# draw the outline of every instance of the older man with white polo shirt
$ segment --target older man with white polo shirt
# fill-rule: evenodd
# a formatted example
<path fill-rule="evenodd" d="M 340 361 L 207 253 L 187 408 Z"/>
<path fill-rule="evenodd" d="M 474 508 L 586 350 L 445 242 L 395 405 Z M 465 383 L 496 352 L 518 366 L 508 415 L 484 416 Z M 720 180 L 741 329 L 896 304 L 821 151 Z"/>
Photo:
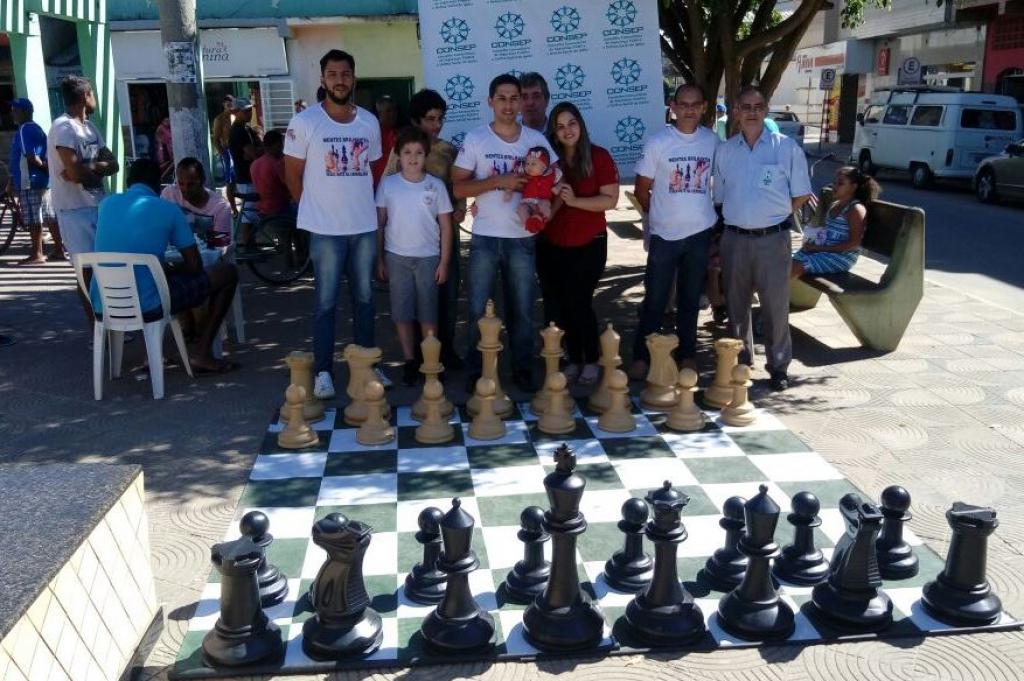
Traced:
<path fill-rule="evenodd" d="M 719 147 L 715 168 L 715 200 L 722 203 L 725 230 L 721 244 L 724 284 L 731 336 L 745 340 L 745 349 L 740 361 L 753 362 L 753 342 L 750 307 L 754 291 L 758 294 L 765 337 L 766 366 L 773 391 L 785 390 L 789 384 L 788 368 L 792 355 L 792 345 L 788 321 L 791 215 L 810 198 L 812 192 L 805 155 L 793 140 L 777 132 L 770 132 L 763 126 L 768 107 L 767 98 L 755 87 L 749 86 L 741 90 L 736 105 L 741 131 Z"/>

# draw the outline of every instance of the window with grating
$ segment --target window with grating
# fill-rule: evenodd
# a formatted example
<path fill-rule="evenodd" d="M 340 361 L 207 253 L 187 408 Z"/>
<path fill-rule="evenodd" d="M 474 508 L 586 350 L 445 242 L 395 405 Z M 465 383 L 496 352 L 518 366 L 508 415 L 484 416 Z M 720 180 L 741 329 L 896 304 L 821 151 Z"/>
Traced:
<path fill-rule="evenodd" d="M 997 22 L 990 24 L 994 29 L 994 33 L 992 45 L 992 50 L 1000 50 L 1019 49 L 1024 48 L 1024 17 L 1015 17 L 1011 18 L 1002 18 Z"/>

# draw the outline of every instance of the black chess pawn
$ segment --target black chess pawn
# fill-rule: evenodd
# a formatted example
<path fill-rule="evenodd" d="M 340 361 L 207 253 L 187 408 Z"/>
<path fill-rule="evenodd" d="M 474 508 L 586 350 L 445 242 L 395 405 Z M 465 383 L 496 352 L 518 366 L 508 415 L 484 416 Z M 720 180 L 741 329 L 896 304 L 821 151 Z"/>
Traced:
<path fill-rule="evenodd" d="M 240 667 L 267 661 L 282 655 L 284 648 L 281 631 L 264 613 L 260 601 L 257 574 L 263 551 L 247 535 L 240 539 L 215 545 L 211 552 L 211 560 L 221 575 L 220 590 L 220 615 L 213 629 L 204 636 L 202 647 L 204 659 L 212 667 Z"/>
<path fill-rule="evenodd" d="M 552 537 L 551 575 L 543 593 L 525 610 L 523 617 L 523 629 L 526 640 L 541 650 L 553 652 L 581 650 L 598 646 L 603 638 L 604 619 L 602 611 L 580 587 L 576 563 L 576 538 L 586 530 L 588 524 L 578 508 L 586 485 L 585 480 L 575 473 L 576 457 L 564 443 L 554 454 L 556 469 L 545 477 L 544 484 L 551 507 L 544 515 L 544 528 Z"/>
<path fill-rule="evenodd" d="M 536 506 L 529 506 L 523 510 L 520 517 L 521 527 L 517 536 L 524 544 L 524 559 L 517 562 L 505 579 L 505 593 L 508 601 L 520 604 L 529 604 L 544 590 L 550 575 L 550 564 L 544 559 L 544 545 L 550 538 L 543 528 L 544 510 Z"/>
<path fill-rule="evenodd" d="M 652 491 L 645 497 L 654 510 L 654 519 L 646 524 L 646 535 L 655 544 L 655 561 L 654 574 L 650 584 L 628 604 L 625 615 L 626 624 L 634 636 L 648 645 L 679 645 L 692 642 L 702 637 L 706 631 L 703 613 L 679 582 L 676 559 L 679 544 L 686 540 L 687 533 L 680 519 L 681 511 L 689 501 L 689 496 L 673 489 L 670 482 L 666 481 L 661 489 Z"/>
<path fill-rule="evenodd" d="M 822 525 L 818 514 L 821 504 L 815 495 L 807 491 L 795 494 L 791 501 L 792 512 L 786 518 L 794 527 L 793 542 L 783 548 L 780 556 L 776 558 L 773 564 L 773 574 L 783 581 L 803 586 L 812 586 L 827 580 L 829 573 L 829 564 L 822 552 L 814 546 L 814 528 Z"/>
<path fill-rule="evenodd" d="M 363 522 L 349 520 L 340 513 L 332 513 L 313 525 L 312 541 L 327 552 L 328 557 L 320 569 L 310 589 L 310 598 L 315 614 L 303 624 L 303 650 L 313 659 L 327 660 L 371 654 L 379 648 L 383 639 L 381 616 L 370 606 L 370 598 L 366 591 L 363 575 L 363 561 L 372 536 L 372 529 Z"/>
<path fill-rule="evenodd" d="M 795 628 L 795 618 L 792 608 L 784 601 L 780 599 L 769 570 L 770 560 L 781 554 L 778 545 L 773 539 L 781 509 L 768 494 L 768 486 L 760 485 L 758 494 L 745 503 L 744 510 L 746 530 L 738 543 L 738 548 L 748 559 L 748 567 L 740 584 L 719 601 L 717 617 L 719 623 L 725 631 L 741 639 L 753 641 L 786 639 L 791 635 Z"/>
<path fill-rule="evenodd" d="M 863 501 L 859 495 L 850 493 L 840 499 L 839 509 L 846 523 L 846 532 L 837 545 L 832 556 L 831 570 L 827 581 L 814 587 L 812 594 L 813 610 L 841 628 L 858 632 L 879 631 L 891 625 L 893 605 L 887 594 L 881 589 L 882 581 L 879 573 L 875 544 L 883 516 L 875 505 Z"/>
<path fill-rule="evenodd" d="M 621 508 L 622 517 L 617 526 L 625 534 L 624 549 L 615 552 L 605 564 L 604 571 L 605 581 L 616 590 L 629 593 L 636 593 L 645 589 L 650 582 L 654 573 L 654 567 L 651 557 L 644 552 L 643 547 L 644 528 L 649 516 L 649 507 L 643 499 L 629 498 Z"/>
<path fill-rule="evenodd" d="M 479 566 L 479 561 L 471 546 L 472 535 L 475 521 L 461 506 L 461 501 L 456 497 L 452 502 L 452 508 L 444 516 L 440 524 L 445 551 L 437 563 L 439 569 L 447 574 L 447 587 L 440 603 L 424 620 L 421 626 L 421 632 L 428 645 L 437 651 L 448 655 L 481 649 L 492 645 L 495 629 L 493 617 L 480 607 L 474 598 L 468 582 L 468 575 Z"/>
<path fill-rule="evenodd" d="M 718 523 L 726 532 L 724 545 L 707 560 L 703 569 L 704 578 L 716 590 L 727 592 L 739 585 L 747 568 L 748 558 L 738 550 L 738 543 L 743 534 L 744 524 L 744 505 L 747 500 L 739 496 L 727 498 L 723 505 L 723 516 Z"/>
<path fill-rule="evenodd" d="M 441 554 L 442 542 L 439 524 L 443 518 L 443 512 L 435 507 L 429 507 L 422 510 L 418 517 L 419 530 L 414 537 L 423 547 L 422 561 L 413 566 L 405 580 L 404 593 L 409 600 L 421 604 L 432 605 L 442 601 L 446 586 L 447 575 L 436 567 L 437 562 Z"/>
<path fill-rule="evenodd" d="M 952 530 L 952 536 L 943 571 L 933 581 L 926 584 L 923 590 L 922 603 L 928 613 L 944 622 L 958 626 L 977 626 L 994 623 L 1000 619 L 1003 607 L 999 598 L 991 589 L 986 576 L 988 538 L 999 525 L 995 509 L 956 502 L 946 513 L 946 519 Z"/>
<path fill-rule="evenodd" d="M 893 484 L 882 491 L 880 509 L 883 516 L 881 533 L 875 543 L 880 573 L 883 579 L 898 580 L 911 578 L 918 574 L 919 560 L 913 549 L 903 538 L 904 524 L 912 518 L 909 510 L 911 499 L 909 492 L 902 487 Z"/>
<path fill-rule="evenodd" d="M 286 576 L 274 565 L 268 562 L 266 555 L 266 551 L 275 538 L 269 533 L 270 519 L 263 513 L 259 511 L 251 511 L 242 517 L 239 526 L 240 533 L 244 536 L 248 536 L 264 551 L 257 573 L 261 603 L 264 608 L 283 602 L 287 596 L 289 587 Z"/>

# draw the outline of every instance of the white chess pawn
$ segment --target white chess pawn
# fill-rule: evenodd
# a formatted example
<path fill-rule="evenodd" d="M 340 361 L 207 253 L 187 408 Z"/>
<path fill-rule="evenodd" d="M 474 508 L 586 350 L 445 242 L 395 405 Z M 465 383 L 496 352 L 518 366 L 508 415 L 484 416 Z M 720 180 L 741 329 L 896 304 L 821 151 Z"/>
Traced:
<path fill-rule="evenodd" d="M 544 413 L 539 417 L 537 426 L 540 431 L 549 434 L 567 434 L 575 430 L 575 421 L 572 416 L 572 409 L 567 388 L 567 381 L 565 375 L 557 371 L 549 376 L 545 388 L 549 398 Z"/>
<path fill-rule="evenodd" d="M 755 406 L 748 400 L 748 390 L 751 385 L 750 376 L 751 371 L 749 366 L 745 364 L 738 364 L 732 371 L 732 380 L 733 396 L 731 401 L 721 411 L 721 421 L 730 426 L 742 427 L 751 425 L 756 419 Z"/>
<path fill-rule="evenodd" d="M 423 400 L 426 411 L 423 421 L 415 430 L 415 438 L 417 442 L 428 444 L 438 444 L 451 441 L 454 437 L 454 428 L 442 415 L 442 403 L 444 399 L 443 387 L 435 377 L 427 378 L 423 391 Z"/>
<path fill-rule="evenodd" d="M 477 414 L 473 417 L 468 430 L 469 437 L 475 440 L 490 440 L 499 439 L 505 435 L 506 431 L 505 424 L 494 412 L 494 404 L 496 388 L 494 381 L 488 378 L 481 378 L 477 380 L 475 393 L 479 407 Z"/>
<path fill-rule="evenodd" d="M 619 433 L 630 432 L 636 429 L 636 417 L 631 413 L 628 400 L 628 377 L 622 370 L 614 369 L 610 373 L 608 387 L 610 398 L 608 408 L 601 413 L 598 419 L 598 427 L 605 432 Z"/>
<path fill-rule="evenodd" d="M 665 424 L 672 430 L 688 432 L 702 430 L 706 422 L 705 416 L 694 400 L 698 378 L 697 373 L 691 369 L 686 368 L 679 371 L 678 387 L 679 399 L 678 403 L 668 415 Z"/>
<path fill-rule="evenodd" d="M 286 391 L 286 403 L 284 407 L 287 413 L 288 418 L 286 427 L 278 434 L 277 442 L 280 447 L 290 449 L 300 449 L 317 444 L 319 440 L 318 436 L 305 420 L 303 414 L 306 392 L 301 385 L 290 385 Z"/>
<path fill-rule="evenodd" d="M 384 418 L 386 404 L 384 398 L 384 387 L 379 381 L 371 380 L 366 383 L 363 390 L 363 394 L 367 412 L 366 420 L 359 427 L 356 434 L 356 438 L 359 443 L 365 445 L 378 445 L 385 444 L 395 439 L 395 430 Z"/>

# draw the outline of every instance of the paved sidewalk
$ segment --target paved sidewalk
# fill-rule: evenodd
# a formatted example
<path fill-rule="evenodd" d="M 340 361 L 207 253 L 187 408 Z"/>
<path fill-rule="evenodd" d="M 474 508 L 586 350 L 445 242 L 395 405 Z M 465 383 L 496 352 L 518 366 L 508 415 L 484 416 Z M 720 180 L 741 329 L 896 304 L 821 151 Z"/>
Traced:
<path fill-rule="evenodd" d="M 281 401 L 287 378 L 282 359 L 290 350 L 310 347 L 311 282 L 273 290 L 243 273 L 248 343 L 231 350 L 244 369 L 232 375 L 189 380 L 179 368 L 166 372 L 166 400 L 153 402 L 148 383 L 131 375 L 106 384 L 103 402 L 92 401 L 90 336 L 73 294 L 73 273 L 67 263 L 26 269 L 11 264 L 27 251 L 27 239 L 20 238 L 0 260 L 0 333 L 15 335 L 19 343 L 0 352 L 0 463 L 74 461 L 143 464 L 145 470 L 153 566 L 168 621 L 152 647 L 142 678 L 164 678 L 209 568 L 209 546 L 225 534 L 266 424 Z M 783 395 L 767 395 L 760 380 L 751 398 L 774 413 L 861 488 L 875 493 L 897 482 L 914 494 L 912 529 L 943 555 L 947 547 L 948 529 L 943 514 L 955 499 L 996 506 L 1002 523 L 990 544 L 989 577 L 1008 610 L 1024 616 L 1024 369 L 1024 316 L 971 299 L 953 290 L 927 284 L 925 298 L 899 350 L 884 356 L 861 349 L 828 303 L 793 317 L 796 385 Z M 950 680 L 1024 679 L 1024 636 L 1019 632 L 906 640 L 626 657 L 587 661 L 463 665 L 332 676 L 337 679 L 541 679 L 564 673 L 565 678 L 609 679 Z M 623 199 L 614 213 L 608 267 L 597 297 L 601 317 L 613 320 L 622 334 L 626 361 L 645 262 L 635 216 Z M 711 370 L 711 326 L 701 327 L 703 368 Z M 142 361 L 142 339 L 126 347 L 126 368 Z M 348 342 L 350 314 L 342 309 L 339 342 Z M 390 324 L 378 322 L 379 339 L 394 343 Z M 396 389 L 391 399 L 411 402 L 413 391 Z M 461 379 L 447 384 L 458 400 Z M 385 357 L 398 358 L 397 348 L 385 345 Z M 378 293 L 379 310 L 387 310 L 385 294 Z M 755 379 L 766 377 L 759 361 Z"/>

